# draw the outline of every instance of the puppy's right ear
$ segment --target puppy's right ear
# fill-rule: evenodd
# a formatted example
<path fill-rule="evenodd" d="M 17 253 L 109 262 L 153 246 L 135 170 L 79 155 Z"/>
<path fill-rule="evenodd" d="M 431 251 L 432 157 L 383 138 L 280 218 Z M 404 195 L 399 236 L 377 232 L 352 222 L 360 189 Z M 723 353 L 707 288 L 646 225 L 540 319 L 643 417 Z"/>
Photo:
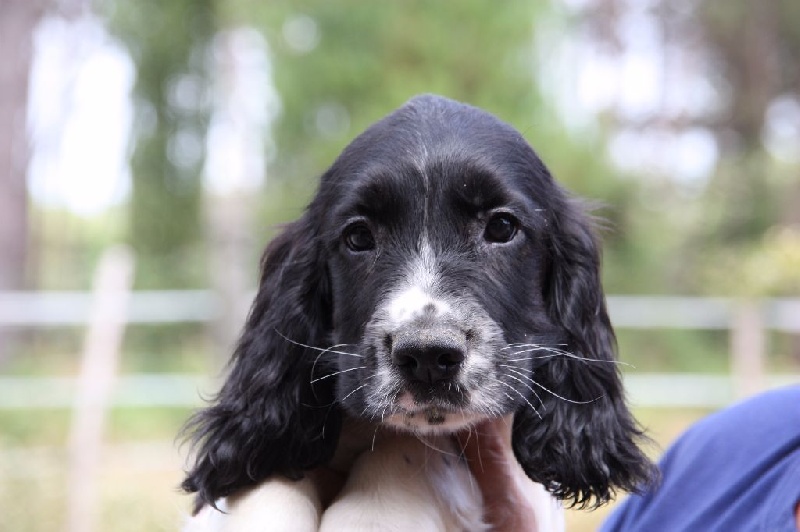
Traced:
<path fill-rule="evenodd" d="M 515 419 L 514 447 L 517 458 L 531 479 L 542 484 L 557 497 L 579 507 L 602 504 L 609 501 L 619 489 L 638 492 L 655 478 L 656 470 L 638 445 L 648 441 L 626 405 L 622 380 L 616 364 L 616 341 L 607 311 L 600 275 L 600 253 L 591 221 L 578 203 L 562 199 L 554 212 L 550 246 L 552 256 L 545 296 L 551 318 L 562 340 L 561 347 L 570 356 L 544 357 L 529 380 L 540 388 L 540 410 L 521 409 Z"/>
<path fill-rule="evenodd" d="M 198 493 L 197 504 L 214 504 L 216 500 L 259 482 L 276 473 L 297 479 L 306 471 L 328 461 L 334 452 L 342 417 L 334 402 L 333 379 L 319 379 L 331 370 L 323 357 L 315 364 L 319 352 L 310 348 L 323 345 L 330 324 L 331 304 L 323 248 L 318 241 L 310 213 L 306 212 L 301 219 L 291 224 L 268 246 L 262 259 L 260 284 L 243 332 L 231 361 L 230 373 L 223 387 L 211 405 L 194 416 L 185 429 L 192 437 L 196 453 L 195 462 L 182 484 L 184 491 Z"/>

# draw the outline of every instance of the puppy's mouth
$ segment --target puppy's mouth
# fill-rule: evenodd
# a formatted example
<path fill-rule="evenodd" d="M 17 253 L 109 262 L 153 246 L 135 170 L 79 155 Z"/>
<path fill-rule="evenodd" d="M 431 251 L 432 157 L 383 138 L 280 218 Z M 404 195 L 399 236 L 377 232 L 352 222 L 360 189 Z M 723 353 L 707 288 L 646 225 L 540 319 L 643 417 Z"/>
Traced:
<path fill-rule="evenodd" d="M 414 400 L 410 393 L 404 393 L 397 400 L 395 406 L 395 412 L 383 419 L 382 423 L 392 427 L 413 432 L 428 433 L 451 433 L 466 428 L 475 424 L 486 417 L 486 416 L 459 407 L 442 405 L 430 403 L 419 403 Z"/>
<path fill-rule="evenodd" d="M 435 406 L 431 406 L 415 411 L 410 411 L 404 412 L 405 417 L 410 421 L 418 417 L 426 423 L 433 426 L 438 425 L 442 425 L 446 422 L 448 415 L 451 415 L 455 412 L 449 411 Z"/>

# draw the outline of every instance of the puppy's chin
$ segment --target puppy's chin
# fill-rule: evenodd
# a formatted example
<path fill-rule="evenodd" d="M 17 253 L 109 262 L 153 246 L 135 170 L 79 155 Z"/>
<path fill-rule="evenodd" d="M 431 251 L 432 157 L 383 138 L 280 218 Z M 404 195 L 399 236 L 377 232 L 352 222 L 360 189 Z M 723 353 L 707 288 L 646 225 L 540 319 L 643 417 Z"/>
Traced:
<path fill-rule="evenodd" d="M 382 421 L 383 424 L 394 428 L 413 433 L 434 435 L 451 434 L 468 428 L 485 419 L 487 415 L 456 409 L 450 410 L 435 406 L 420 406 L 414 409 L 402 409 L 398 412 L 389 416 Z"/>

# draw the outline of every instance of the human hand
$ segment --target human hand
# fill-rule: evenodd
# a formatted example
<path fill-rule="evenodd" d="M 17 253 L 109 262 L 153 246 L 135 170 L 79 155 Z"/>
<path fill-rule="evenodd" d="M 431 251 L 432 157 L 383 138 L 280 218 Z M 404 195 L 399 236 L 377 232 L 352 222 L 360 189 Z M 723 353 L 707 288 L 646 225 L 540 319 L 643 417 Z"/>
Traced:
<path fill-rule="evenodd" d="M 513 414 L 500 418 L 490 419 L 457 436 L 465 457 L 483 495 L 486 517 L 493 530 L 504 532 L 532 531 L 547 532 L 563 529 L 563 512 L 558 502 L 538 484 L 529 479 L 514 456 L 511 441 Z"/>

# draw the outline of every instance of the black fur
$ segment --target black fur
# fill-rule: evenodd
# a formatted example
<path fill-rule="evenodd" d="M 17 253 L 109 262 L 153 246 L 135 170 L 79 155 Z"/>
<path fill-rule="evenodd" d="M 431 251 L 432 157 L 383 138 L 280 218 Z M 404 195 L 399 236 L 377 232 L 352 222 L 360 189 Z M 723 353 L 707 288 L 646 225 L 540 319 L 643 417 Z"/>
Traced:
<path fill-rule="evenodd" d="M 323 345 L 329 323 L 330 307 L 325 267 L 311 238 L 315 230 L 308 215 L 288 226 L 267 248 L 262 259 L 262 273 L 258 291 L 231 363 L 230 373 L 213 405 L 195 415 L 186 427 L 197 436 L 196 464 L 182 484 L 184 490 L 198 493 L 197 508 L 277 473 L 293 478 L 300 478 L 303 472 L 329 460 L 335 449 L 341 422 L 340 410 L 334 405 L 333 382 L 322 382 L 312 390 L 309 377 L 316 353 L 286 339 L 301 338 L 309 345 Z"/>
<path fill-rule="evenodd" d="M 615 364 L 616 340 L 607 312 L 599 276 L 599 253 L 589 220 L 576 203 L 567 201 L 554 211 L 555 229 L 550 243 L 551 257 L 547 281 L 549 314 L 560 330 L 566 351 L 584 358 L 586 362 L 576 364 L 568 358 L 554 357 L 533 371 L 542 385 L 555 393 L 540 393 L 543 402 L 542 419 L 524 408 L 516 413 L 512 440 L 516 457 L 530 478 L 545 485 L 553 494 L 579 507 L 588 506 L 593 496 L 597 506 L 613 498 L 615 490 L 638 491 L 656 476 L 654 468 L 634 443 L 647 440 L 626 407 L 621 380 Z M 569 398 L 582 404 L 565 401 L 560 398 Z"/>
<path fill-rule="evenodd" d="M 224 386 L 212 405 L 197 414 L 189 424 L 197 448 L 196 462 L 182 485 L 186 491 L 198 493 L 198 504 L 208 503 L 277 474 L 295 478 L 332 458 L 344 415 L 381 422 L 404 389 L 424 403 L 427 391 L 414 388 L 389 365 L 392 337 L 382 310 L 388 292 L 402 284 L 409 261 L 420 256 L 423 239 L 435 257 L 436 293 L 464 308 L 447 323 L 429 317 L 413 326 L 467 330 L 465 343 L 492 368 L 488 375 L 473 375 L 460 394 L 431 392 L 438 408 L 467 406 L 488 385 L 501 392 L 492 397 L 492 412 L 515 412 L 513 448 L 526 473 L 557 496 L 579 506 L 608 501 L 616 489 L 635 490 L 652 478 L 654 468 L 636 445 L 643 437 L 625 404 L 620 376 L 615 362 L 615 338 L 607 314 L 599 276 L 599 253 L 590 218 L 554 181 L 537 155 L 514 129 L 481 110 L 434 96 L 417 97 L 355 138 L 322 178 L 319 190 L 305 214 L 269 245 L 263 257 L 261 283 Z M 499 245 L 486 239 L 483 231 L 495 212 L 508 212 L 517 221 L 519 236 Z M 355 224 L 365 224 L 374 238 L 375 248 L 354 252 L 346 246 L 346 231 Z M 510 358 L 507 344 L 545 344 L 557 350 Z M 381 364 L 391 369 L 381 388 L 373 377 Z M 320 351 L 335 344 L 348 344 L 326 352 Z M 333 353 L 346 350 L 357 357 Z"/>

